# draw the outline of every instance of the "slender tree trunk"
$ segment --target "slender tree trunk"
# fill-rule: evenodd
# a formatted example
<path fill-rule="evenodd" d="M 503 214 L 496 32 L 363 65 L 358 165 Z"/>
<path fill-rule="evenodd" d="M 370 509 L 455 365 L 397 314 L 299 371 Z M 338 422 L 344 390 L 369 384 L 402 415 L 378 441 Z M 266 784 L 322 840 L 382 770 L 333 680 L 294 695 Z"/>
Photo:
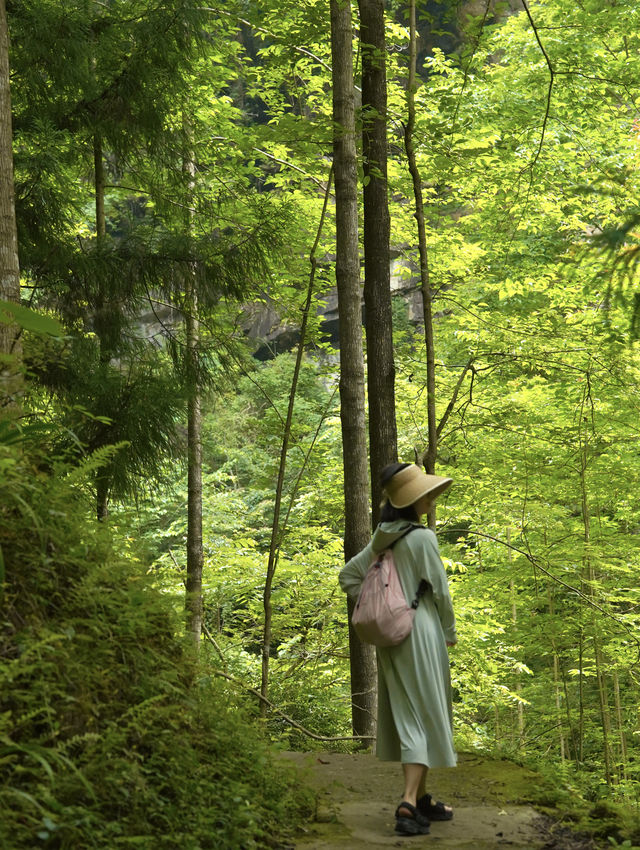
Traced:
<path fill-rule="evenodd" d="M 559 670 L 558 657 L 554 648 L 553 653 L 553 670 L 554 688 L 556 715 L 558 724 L 559 748 L 561 762 L 565 763 L 566 757 L 566 747 L 562 719 L 561 698 L 559 680 Z"/>
<path fill-rule="evenodd" d="M 371 485 L 372 495 L 372 520 L 374 528 L 378 521 L 381 492 L 379 479 L 382 468 L 397 459 L 397 437 L 395 407 L 395 372 L 390 281 L 390 222 L 387 185 L 387 116 L 385 21 L 383 0 L 359 0 L 362 67 L 362 122 L 364 189 L 363 195 L 364 225 L 363 235 L 365 278 L 364 290 L 367 351 L 367 370 Z"/>
<path fill-rule="evenodd" d="M 569 757 L 574 759 L 577 763 L 579 757 L 580 747 L 576 735 L 573 718 L 571 712 L 571 707 L 565 666 L 561 662 L 559 654 L 558 659 L 562 680 L 565 709 L 567 720 L 567 727 L 569 731 L 569 737 L 568 741 L 571 745 L 571 749 L 567 744 L 567 749 Z"/>
<path fill-rule="evenodd" d="M 203 616 L 202 583 L 203 561 L 202 526 L 202 428 L 201 395 L 199 372 L 199 339 L 198 300 L 194 276 L 187 271 L 189 277 L 185 294 L 185 324 L 187 371 L 189 390 L 187 406 L 187 453 L 188 475 L 186 601 L 187 627 L 195 646 L 199 647 L 201 637 Z"/>
<path fill-rule="evenodd" d="M 587 373 L 587 383 L 580 416 L 581 429 L 580 434 L 580 464 L 579 477 L 580 481 L 584 547 L 583 564 L 583 575 L 586 580 L 587 592 L 591 597 L 594 592 L 595 575 L 590 553 L 591 538 L 590 525 L 590 513 L 586 477 L 588 462 L 588 437 L 583 431 L 583 424 L 586 419 L 584 415 L 584 408 L 590 393 L 589 373 Z M 600 625 L 593 612 L 591 628 L 593 638 L 594 658 L 600 710 L 603 740 L 603 756 L 606 782 L 611 785 L 613 779 L 610 736 L 611 728 L 608 701 L 608 696 L 605 666 L 601 648 Z"/>
<path fill-rule="evenodd" d="M 96 242 L 99 247 L 103 245 L 106 235 L 105 194 L 105 175 L 102 140 L 100 134 L 96 131 L 93 138 L 95 214 Z M 103 282 L 100 281 L 96 301 L 94 325 L 99 347 L 99 359 L 101 370 L 106 371 L 111 357 L 111 353 L 103 337 L 105 324 L 108 320 L 105 314 L 105 307 L 106 295 Z M 107 520 L 108 514 L 110 483 L 108 477 L 101 470 L 96 475 L 96 512 L 98 521 Z"/>
<path fill-rule="evenodd" d="M 623 780 L 627 778 L 627 767 L 628 761 L 627 744 L 623 718 L 619 678 L 617 669 L 612 675 L 617 725 L 618 729 L 620 754 L 619 780 Z"/>
<path fill-rule="evenodd" d="M 280 528 L 280 516 L 284 481 L 289 443 L 299 376 L 303 357 L 309 314 L 313 297 L 317 264 L 316 252 L 322 234 L 331 187 L 333 167 L 328 176 L 324 203 L 315 241 L 310 253 L 310 262 L 311 268 L 305 304 L 303 308 L 299 342 L 289 396 L 287 415 L 284 426 L 275 496 L 270 545 L 263 597 L 264 620 L 262 649 L 261 694 L 265 699 L 261 700 L 260 709 L 261 716 L 266 716 L 269 676 L 269 665 L 271 646 L 272 624 L 272 612 L 271 595 L 273 579 L 275 574 L 284 528 Z M 287 522 L 286 516 L 283 525 Z"/>
<path fill-rule="evenodd" d="M 578 738 L 578 748 L 577 757 L 580 764 L 584 762 L 584 679 L 584 629 L 581 624 L 579 631 L 579 692 L 578 696 L 579 700 Z"/>
<path fill-rule="evenodd" d="M 559 736 L 559 748 L 561 761 L 564 762 L 566 758 L 566 747 L 562 719 L 562 713 L 559 674 L 559 661 L 555 634 L 556 632 L 554 625 L 555 621 L 555 612 L 553 595 L 549 586 L 548 591 L 548 600 L 549 612 L 551 623 L 551 631 L 550 636 L 553 661 L 553 674 L 555 702 Z"/>
<path fill-rule="evenodd" d="M 365 546 L 370 537 L 365 408 L 364 370 L 358 229 L 357 168 L 355 134 L 355 111 L 352 54 L 353 41 L 350 3 L 339 0 L 331 0 L 331 42 L 332 46 L 334 135 L 333 144 L 336 197 L 336 274 L 339 314 L 341 423 L 344 470 L 345 527 L 344 542 L 345 559 L 349 559 Z M 374 735 L 376 721 L 377 685 L 375 649 L 359 641 L 351 625 L 352 604 L 348 604 L 353 734 Z"/>
<path fill-rule="evenodd" d="M 602 653 L 599 633 L 597 629 L 594 638 L 594 651 L 596 672 L 603 738 L 603 754 L 605 769 L 605 777 L 608 784 L 612 784 L 614 779 L 612 763 L 611 742 L 611 725 L 608 701 L 608 689 L 605 669 L 607 665 Z"/>
<path fill-rule="evenodd" d="M 108 516 L 109 494 L 109 483 L 107 477 L 98 472 L 96 476 L 96 513 L 98 521 L 104 521 Z"/>
<path fill-rule="evenodd" d="M 187 567 L 185 600 L 186 618 L 186 627 L 196 649 L 200 646 L 203 618 L 202 579 L 203 565 L 202 524 L 202 429 L 200 359 L 200 327 L 196 269 L 190 265 L 185 274 L 184 304 L 186 372 L 188 385 L 187 418 L 187 462 L 188 484 L 187 527 Z M 195 184 L 195 169 L 193 153 L 191 149 L 191 131 L 188 120 L 183 115 L 183 130 L 185 142 L 185 154 L 183 158 L 183 169 L 187 179 L 189 202 L 191 202 Z M 192 213 L 188 211 L 185 224 L 188 232 L 193 229 Z"/>
<path fill-rule="evenodd" d="M 5 0 L 0 0 L 0 299 L 20 303 L 20 277 L 15 209 L 15 195 L 13 167 L 11 106 L 9 62 L 9 39 Z M 16 399 L 22 388 L 21 367 L 21 349 L 18 326 L 0 322 L 0 355 L 12 355 L 12 360 L 0 363 L 0 410 L 3 416 L 18 414 Z"/>
<path fill-rule="evenodd" d="M 435 474 L 438 437 L 436 421 L 435 370 L 435 351 L 432 306 L 433 293 L 431 287 L 428 258 L 421 177 L 416 159 L 414 141 L 417 42 L 416 13 L 416 0 L 410 0 L 409 16 L 410 20 L 409 69 L 406 93 L 407 101 L 407 122 L 404 128 L 405 149 L 413 186 L 419 250 L 420 288 L 422 300 L 426 355 L 427 377 L 427 410 L 428 444 L 422 460 L 427 474 Z M 428 525 L 435 530 L 436 520 L 436 508 L 434 502 L 428 514 Z"/>
<path fill-rule="evenodd" d="M 517 718 L 518 746 L 520 746 L 524 737 L 524 707 L 522 702 L 518 699 L 517 708 Z M 517 610 L 515 586 L 513 578 L 510 581 L 510 590 L 512 614 L 512 622 L 514 633 L 516 633 L 517 625 Z M 507 541 L 509 545 L 507 550 L 509 563 L 511 568 L 513 559 L 511 544 L 511 529 L 507 526 L 506 533 Z M 516 674 L 515 691 L 518 697 L 520 697 L 522 687 L 519 673 Z"/>
<path fill-rule="evenodd" d="M 102 140 L 100 134 L 96 132 L 93 139 L 94 149 L 94 173 L 95 195 L 95 213 L 97 241 L 100 243 L 104 238 L 106 234 L 105 193 L 105 175 Z"/>

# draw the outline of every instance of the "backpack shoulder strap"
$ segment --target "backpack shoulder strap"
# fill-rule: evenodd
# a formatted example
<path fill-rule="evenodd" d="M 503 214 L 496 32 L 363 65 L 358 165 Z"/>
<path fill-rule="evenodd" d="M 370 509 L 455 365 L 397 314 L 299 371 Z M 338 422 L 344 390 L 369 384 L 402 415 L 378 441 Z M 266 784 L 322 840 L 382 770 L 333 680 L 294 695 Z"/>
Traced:
<path fill-rule="evenodd" d="M 425 526 L 418 524 L 412 524 L 407 528 L 402 533 L 388 548 L 390 550 L 402 539 L 411 532 L 419 528 L 425 528 Z"/>
<path fill-rule="evenodd" d="M 430 583 L 426 580 L 422 578 L 416 591 L 416 594 L 411 604 L 411 608 L 417 609 L 421 598 L 430 587 Z M 412 531 L 419 528 L 425 529 L 425 526 L 421 524 L 411 524 L 393 543 L 389 548 L 390 551 L 396 544 L 400 540 Z"/>

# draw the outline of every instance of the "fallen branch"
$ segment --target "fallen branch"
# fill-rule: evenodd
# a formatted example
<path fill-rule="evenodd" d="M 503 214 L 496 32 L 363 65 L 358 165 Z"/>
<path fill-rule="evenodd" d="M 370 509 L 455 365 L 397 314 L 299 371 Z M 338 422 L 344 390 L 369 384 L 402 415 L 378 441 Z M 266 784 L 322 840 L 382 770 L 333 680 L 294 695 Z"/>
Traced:
<path fill-rule="evenodd" d="M 373 736 L 362 735 L 329 737 L 316 734 L 307 729 L 280 710 L 268 699 L 262 695 L 259 691 L 247 685 L 224 671 L 220 670 L 214 669 L 213 674 L 221 677 L 256 696 L 260 701 L 294 728 L 314 740 L 328 742 L 366 740 L 374 740 Z M 207 628 L 203 625 L 203 630 L 206 636 L 212 643 L 220 654 L 220 650 Z"/>
<path fill-rule="evenodd" d="M 227 665 L 225 657 L 220 647 L 211 634 L 207 627 L 203 621 L 202 628 L 205 634 L 208 639 L 212 644 L 220 657 L 221 661 L 223 665 L 225 674 L 226 674 Z"/>

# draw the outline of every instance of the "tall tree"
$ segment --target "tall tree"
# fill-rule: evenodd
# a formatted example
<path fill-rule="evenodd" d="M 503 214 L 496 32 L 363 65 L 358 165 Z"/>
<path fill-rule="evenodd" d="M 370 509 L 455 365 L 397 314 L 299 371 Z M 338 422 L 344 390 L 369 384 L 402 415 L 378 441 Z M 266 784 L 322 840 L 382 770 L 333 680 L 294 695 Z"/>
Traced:
<path fill-rule="evenodd" d="M 5 0 L 0 0 L 0 299 L 20 303 L 20 276 L 16 222 L 13 165 L 9 50 L 9 36 Z M 2 395 L 0 402 L 3 406 L 13 398 L 20 385 L 18 363 L 19 347 L 17 327 L 12 324 L 0 322 L 0 388 Z"/>
<path fill-rule="evenodd" d="M 390 285 L 390 223 L 387 182 L 387 104 L 385 20 L 383 0 L 359 0 L 362 67 L 362 127 L 364 229 L 363 233 L 365 282 L 364 291 L 367 350 L 367 374 L 369 418 L 370 459 L 373 525 L 377 523 L 380 499 L 379 474 L 384 465 L 397 460 L 397 435 L 395 411 L 395 371 L 392 334 L 393 330 Z"/>
<path fill-rule="evenodd" d="M 184 282 L 183 315 L 185 335 L 185 369 L 187 388 L 187 471 L 188 481 L 185 604 L 188 632 L 196 649 L 200 644 L 203 615 L 202 584 L 203 561 L 202 520 L 202 395 L 200 372 L 200 328 L 196 271 L 194 264 L 188 263 L 184 270 Z M 182 119 L 183 143 L 182 168 L 185 178 L 184 228 L 187 234 L 192 235 L 193 227 L 193 199 L 196 169 L 192 144 L 192 134 L 189 120 L 183 110 Z"/>
<path fill-rule="evenodd" d="M 332 45 L 334 137 L 333 144 L 336 196 L 336 277 L 339 313 L 341 426 L 343 451 L 345 520 L 344 551 L 347 560 L 363 548 L 369 539 L 369 517 L 364 377 L 358 222 L 357 166 L 355 134 L 355 112 L 352 50 L 353 40 L 350 0 L 331 0 L 331 39 Z M 353 731 L 357 735 L 371 735 L 375 727 L 376 688 L 375 649 L 360 642 L 351 624 L 349 615 L 349 632 Z"/>

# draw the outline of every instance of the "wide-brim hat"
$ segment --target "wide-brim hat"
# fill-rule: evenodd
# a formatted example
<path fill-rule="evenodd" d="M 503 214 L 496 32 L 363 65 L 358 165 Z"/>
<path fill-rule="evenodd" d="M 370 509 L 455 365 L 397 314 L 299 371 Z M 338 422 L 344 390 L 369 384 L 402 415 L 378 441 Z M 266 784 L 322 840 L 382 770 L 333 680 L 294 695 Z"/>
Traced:
<path fill-rule="evenodd" d="M 386 484 L 384 491 L 391 505 L 396 508 L 403 508 L 413 504 L 423 496 L 428 495 L 434 499 L 445 491 L 452 483 L 452 478 L 426 474 L 418 465 L 412 464 L 398 471 Z"/>

